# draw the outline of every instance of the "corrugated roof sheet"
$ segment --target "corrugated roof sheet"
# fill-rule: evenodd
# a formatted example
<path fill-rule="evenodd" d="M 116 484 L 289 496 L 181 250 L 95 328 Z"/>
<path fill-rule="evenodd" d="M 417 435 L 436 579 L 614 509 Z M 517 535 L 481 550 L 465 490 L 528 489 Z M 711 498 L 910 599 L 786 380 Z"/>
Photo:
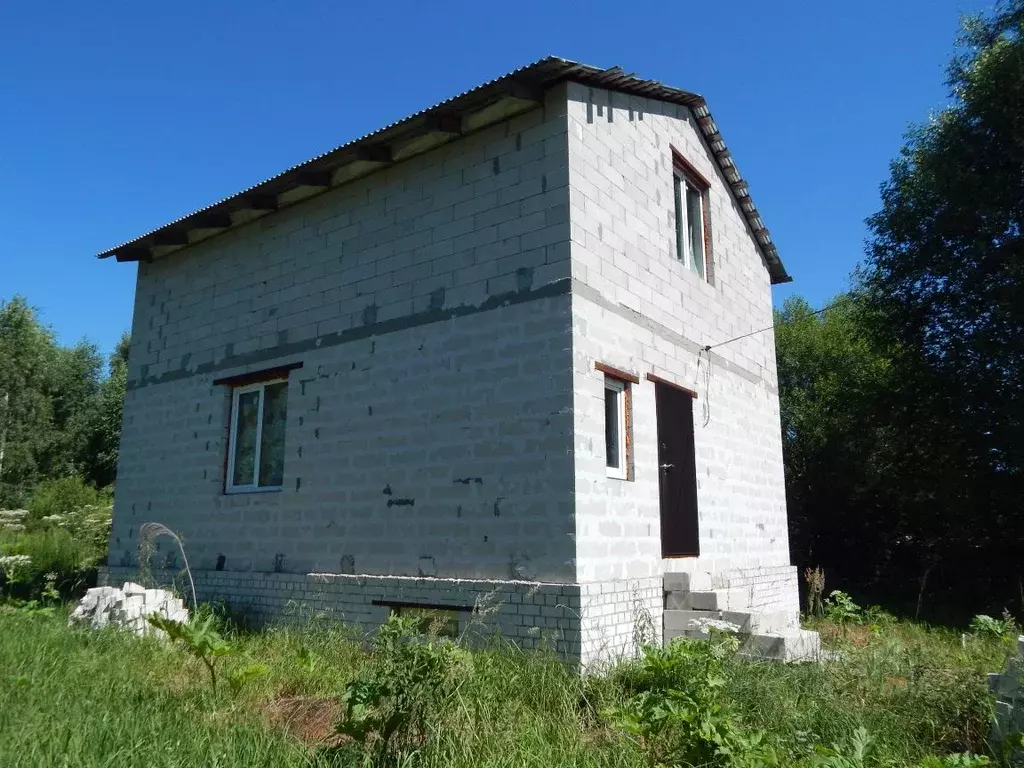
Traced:
<path fill-rule="evenodd" d="M 790 281 L 770 236 L 750 195 L 747 183 L 740 174 L 702 96 L 626 73 L 619 67 L 604 69 L 556 57 L 546 57 L 314 157 L 244 190 L 99 254 L 100 259 L 115 256 L 120 260 L 148 259 L 152 247 L 185 246 L 195 241 L 189 235 L 189 231 L 226 229 L 244 223 L 228 218 L 240 210 L 250 209 L 255 199 L 266 199 L 303 186 L 328 188 L 324 174 L 354 162 L 386 163 L 392 143 L 441 129 L 457 137 L 461 129 L 439 121 L 453 120 L 486 107 L 504 98 L 529 98 L 558 83 L 569 80 L 596 87 L 687 106 L 693 110 L 699 127 L 748 224 L 768 265 L 773 284 Z M 275 210 L 278 203 L 264 204 L 263 210 Z M 320 172 L 314 182 L 311 175 Z"/>

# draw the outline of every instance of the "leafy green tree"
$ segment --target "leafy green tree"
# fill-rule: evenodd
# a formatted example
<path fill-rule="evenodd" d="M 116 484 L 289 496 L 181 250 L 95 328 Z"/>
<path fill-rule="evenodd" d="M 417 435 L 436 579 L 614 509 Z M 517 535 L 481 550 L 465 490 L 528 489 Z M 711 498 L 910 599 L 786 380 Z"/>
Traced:
<path fill-rule="evenodd" d="M 882 210 L 868 220 L 873 234 L 862 286 L 866 328 L 898 371 L 898 385 L 884 401 L 898 446 L 898 462 L 891 468 L 893 483 L 898 485 L 904 549 L 911 551 L 922 589 L 934 568 L 945 573 L 943 588 L 953 588 L 965 565 L 999 571 L 984 589 L 976 577 L 971 585 L 995 598 L 1022 594 L 1018 547 L 1024 533 L 1018 503 L 1024 492 L 1024 170 L 1024 0 L 999 3 L 993 15 L 965 20 L 960 50 L 947 71 L 953 104 L 913 131 L 882 190 Z"/>
<path fill-rule="evenodd" d="M 1019 501 L 1024 495 L 1024 84 L 1024 0 L 1001 3 L 991 16 L 966 19 L 960 50 L 948 69 L 952 104 L 911 133 L 882 190 L 882 209 L 868 221 L 872 231 L 867 263 L 854 279 L 853 291 L 819 319 L 802 300 L 790 300 L 778 315 L 777 339 L 785 455 L 795 558 L 804 565 L 822 565 L 836 584 L 936 618 L 966 618 L 981 610 L 1024 609 L 1024 572 L 1018 552 L 1024 533 Z"/>
<path fill-rule="evenodd" d="M 48 383 L 51 405 L 52 421 L 43 456 L 45 474 L 54 477 L 81 473 L 90 458 L 85 446 L 89 438 L 89 415 L 100 392 L 104 360 L 95 344 L 84 340 L 71 347 L 55 346 L 52 352 L 51 370 Z"/>
<path fill-rule="evenodd" d="M 60 347 L 52 331 L 40 322 L 37 312 L 19 295 L 7 302 L 0 302 L 0 508 L 26 506 L 36 486 L 45 480 L 79 476 L 99 488 L 111 485 L 115 476 L 127 371 L 128 335 L 124 335 L 111 356 L 107 376 L 103 375 L 104 359 L 94 344 L 84 340 L 70 347 Z"/>
<path fill-rule="evenodd" d="M 86 424 L 86 436 L 82 461 L 84 477 L 98 487 L 105 487 L 113 484 L 116 476 L 117 463 L 127 379 L 128 352 L 131 338 L 125 332 L 110 358 L 107 378 L 100 383 L 97 394 L 88 413 Z"/>
<path fill-rule="evenodd" d="M 790 297 L 775 317 L 781 414 L 791 537 L 791 544 L 800 564 L 823 564 L 845 581 L 869 588 L 879 563 L 890 550 L 894 526 L 888 511 L 884 469 L 879 465 L 888 432 L 885 424 L 867 415 L 875 409 L 880 393 L 891 385 L 889 360 L 877 353 L 864 329 L 856 303 L 848 295 L 834 300 L 828 312 L 817 314 L 802 297 Z"/>
<path fill-rule="evenodd" d="M 0 302 L 0 507 L 16 506 L 23 502 L 33 485 L 41 479 L 44 471 L 41 460 L 52 429 L 52 414 L 50 388 L 55 341 L 52 333 L 39 323 L 35 310 L 19 295 L 7 302 Z"/>

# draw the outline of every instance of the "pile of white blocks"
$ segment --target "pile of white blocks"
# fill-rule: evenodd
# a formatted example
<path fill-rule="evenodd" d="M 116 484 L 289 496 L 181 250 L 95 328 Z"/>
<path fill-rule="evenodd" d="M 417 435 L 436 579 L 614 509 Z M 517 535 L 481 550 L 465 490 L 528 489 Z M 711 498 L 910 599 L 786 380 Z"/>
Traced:
<path fill-rule="evenodd" d="M 89 589 L 69 618 L 69 624 L 88 624 L 94 629 L 101 629 L 110 626 L 126 629 L 138 635 L 152 635 L 162 637 L 164 633 L 148 623 L 147 616 L 156 615 L 183 623 L 187 622 L 189 614 L 182 600 L 169 591 L 161 589 L 147 589 L 133 582 L 125 582 L 122 588 L 106 586 Z"/>
<path fill-rule="evenodd" d="M 1003 673 L 992 673 L 988 675 L 990 689 L 997 699 L 994 720 L 990 740 L 997 754 L 1001 753 L 1003 746 L 1011 735 L 1024 731 L 1024 634 L 1018 637 L 1016 655 L 1010 657 Z M 1020 750 L 1015 750 L 1010 764 L 1014 766 L 1024 766 L 1024 753 Z"/>

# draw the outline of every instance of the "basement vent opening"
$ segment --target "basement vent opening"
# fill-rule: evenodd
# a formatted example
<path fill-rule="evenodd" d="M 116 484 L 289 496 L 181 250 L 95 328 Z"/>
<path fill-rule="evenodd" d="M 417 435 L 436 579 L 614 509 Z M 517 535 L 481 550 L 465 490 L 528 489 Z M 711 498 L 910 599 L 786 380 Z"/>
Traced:
<path fill-rule="evenodd" d="M 390 608 L 390 615 L 412 617 L 416 619 L 417 631 L 421 634 L 454 639 L 458 637 L 460 625 L 460 613 L 473 613 L 473 606 L 456 606 L 384 600 L 373 600 L 371 604 Z"/>

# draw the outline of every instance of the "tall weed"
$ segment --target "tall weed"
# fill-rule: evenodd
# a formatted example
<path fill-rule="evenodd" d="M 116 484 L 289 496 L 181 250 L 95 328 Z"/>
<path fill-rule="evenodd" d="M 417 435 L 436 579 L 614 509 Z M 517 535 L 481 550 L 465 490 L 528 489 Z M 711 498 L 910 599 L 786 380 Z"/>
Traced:
<path fill-rule="evenodd" d="M 341 698 L 345 708 L 344 716 L 337 726 L 339 732 L 361 745 L 372 762 L 392 760 L 426 745 L 431 732 L 438 728 L 448 711 L 457 689 L 471 673 L 471 655 L 453 643 L 433 637 L 419 635 L 420 617 L 392 615 L 379 630 L 368 662 L 345 688 Z"/>
<path fill-rule="evenodd" d="M 678 638 L 667 647 L 646 646 L 640 660 L 622 665 L 616 674 L 627 695 L 623 702 L 606 710 L 609 720 L 633 736 L 654 765 L 733 766 L 761 766 L 775 764 L 774 755 L 764 744 L 763 734 L 755 732 L 744 733 L 725 702 L 726 664 L 736 653 L 740 644 L 734 636 L 714 633 L 708 642 Z"/>

